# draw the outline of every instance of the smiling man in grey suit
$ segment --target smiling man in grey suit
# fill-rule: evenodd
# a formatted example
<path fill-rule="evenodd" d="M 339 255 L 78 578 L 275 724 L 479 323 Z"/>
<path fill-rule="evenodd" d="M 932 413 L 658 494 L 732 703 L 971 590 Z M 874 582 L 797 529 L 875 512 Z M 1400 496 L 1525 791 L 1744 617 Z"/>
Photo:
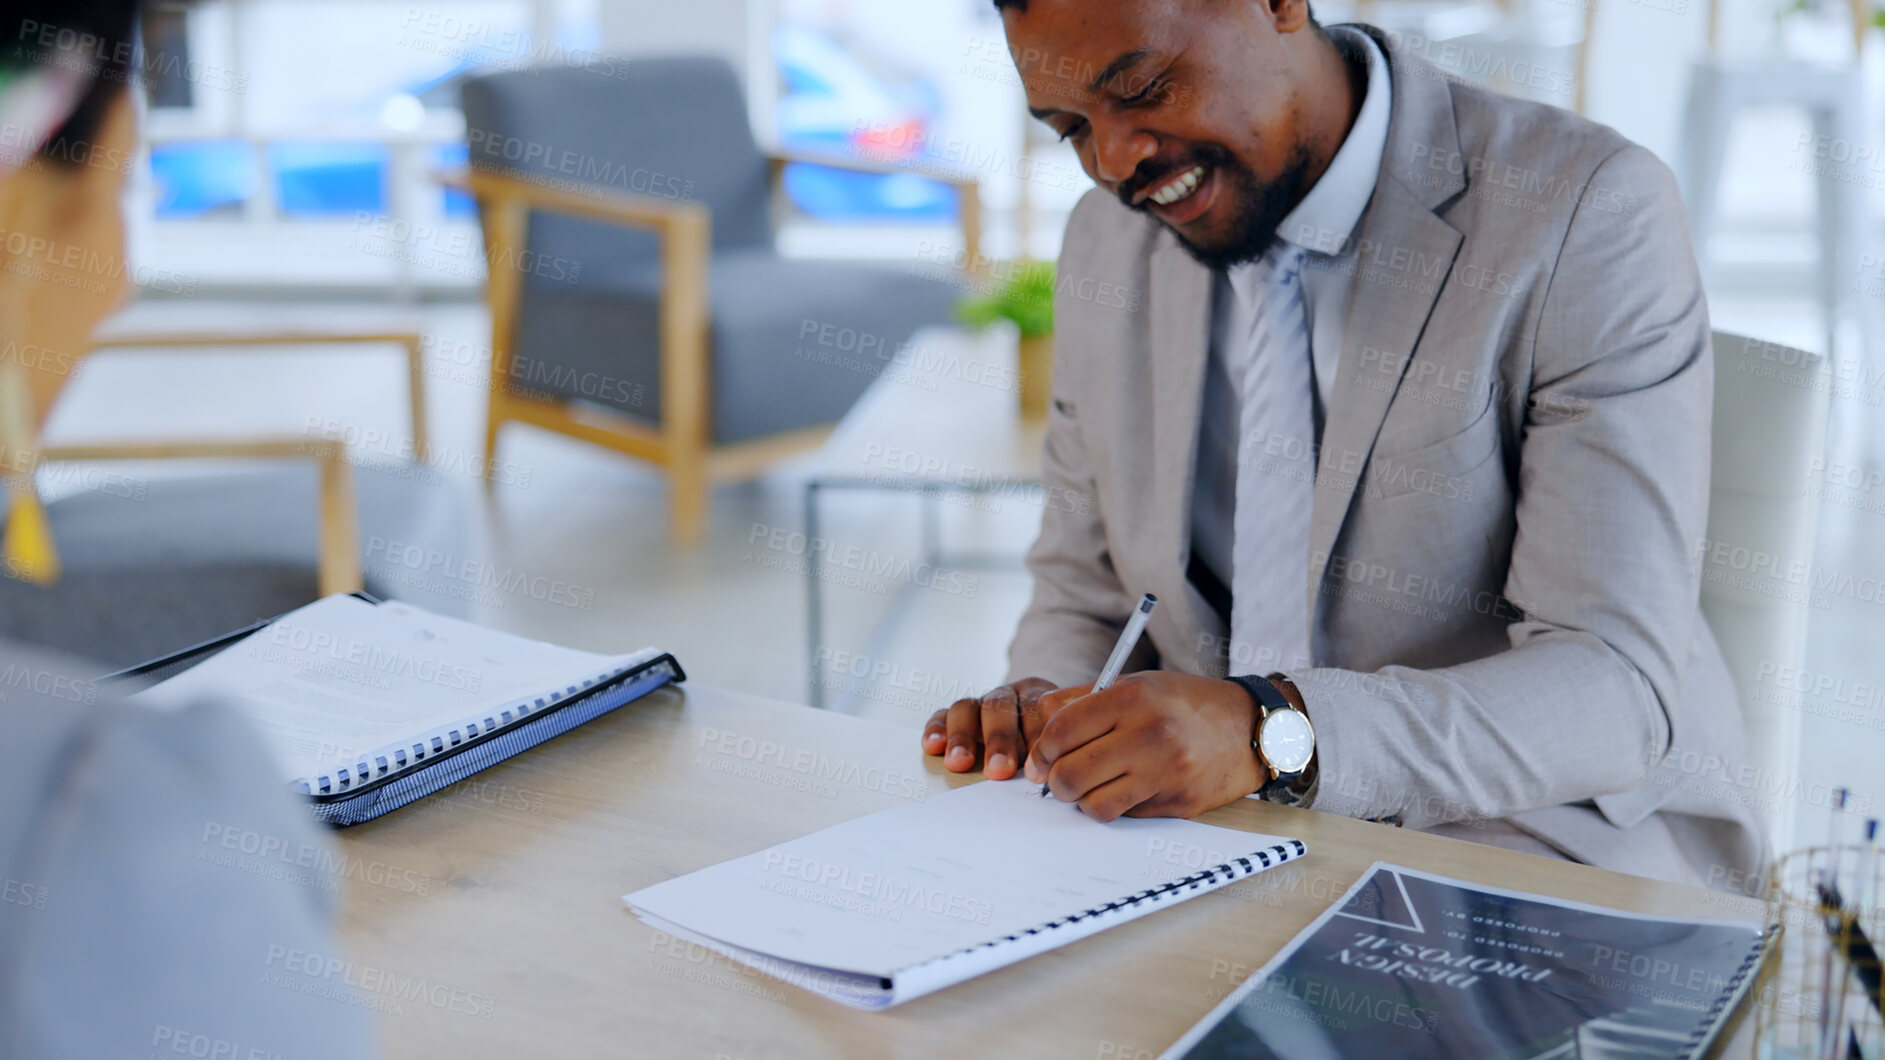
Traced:
<path fill-rule="evenodd" d="M 1010 684 L 936 713 L 923 741 L 952 770 L 1037 779 L 1093 816 L 1195 814 L 1249 794 L 1678 881 L 1707 883 L 1759 865 L 1760 832 L 1745 808 L 1690 792 L 1659 765 L 1676 750 L 1736 762 L 1743 742 L 1733 686 L 1699 608 L 1695 549 L 1706 524 L 1712 375 L 1707 314 L 1678 196 L 1668 172 L 1649 152 L 1574 114 L 1465 86 L 1373 28 L 1317 25 L 1303 0 L 996 0 L 1033 112 L 1071 142 L 1096 185 L 1070 217 L 1060 264 L 1054 391 L 1044 462 L 1049 482 L 1092 499 L 1075 511 L 1049 510 L 1028 561 L 1036 589 L 1012 645 Z M 1162 600 L 1127 677 L 1098 695 L 1087 691 L 1140 593 Z M 1131 311 L 1077 297 L 1096 288 L 1140 292 Z"/>

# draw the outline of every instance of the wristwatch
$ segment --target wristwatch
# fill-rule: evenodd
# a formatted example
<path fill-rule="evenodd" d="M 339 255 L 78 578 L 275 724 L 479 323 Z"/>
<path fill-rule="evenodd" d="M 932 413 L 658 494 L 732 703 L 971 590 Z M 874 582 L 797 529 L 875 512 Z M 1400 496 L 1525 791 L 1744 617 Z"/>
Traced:
<path fill-rule="evenodd" d="M 1269 774 L 1257 793 L 1267 800 L 1292 805 L 1301 800 L 1295 786 L 1313 760 L 1315 749 L 1315 733 L 1306 714 L 1294 708 L 1270 680 L 1254 675 L 1242 675 L 1229 678 L 1249 692 L 1256 704 L 1257 716 L 1252 744 L 1261 764 Z"/>

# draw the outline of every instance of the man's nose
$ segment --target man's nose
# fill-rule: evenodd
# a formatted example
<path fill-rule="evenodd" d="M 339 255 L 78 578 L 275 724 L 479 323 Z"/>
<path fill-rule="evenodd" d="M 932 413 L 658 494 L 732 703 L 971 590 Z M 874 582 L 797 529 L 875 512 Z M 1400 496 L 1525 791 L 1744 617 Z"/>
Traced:
<path fill-rule="evenodd" d="M 1156 154 L 1158 147 L 1157 139 L 1150 134 L 1124 123 L 1095 124 L 1093 130 L 1095 180 L 1105 186 L 1115 188 L 1132 177 L 1142 162 Z"/>

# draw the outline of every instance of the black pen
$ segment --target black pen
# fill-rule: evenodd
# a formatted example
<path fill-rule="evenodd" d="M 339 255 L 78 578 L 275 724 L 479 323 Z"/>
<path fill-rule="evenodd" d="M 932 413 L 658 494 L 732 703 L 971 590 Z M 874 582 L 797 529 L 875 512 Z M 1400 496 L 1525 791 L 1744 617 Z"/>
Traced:
<path fill-rule="evenodd" d="M 1151 615 L 1157 604 L 1156 595 L 1147 592 L 1142 597 L 1122 631 L 1111 654 L 1088 694 L 1100 692 L 1108 688 L 1119 676 L 1127 658 L 1138 642 Z M 1043 797 L 1049 794 L 1048 785 L 1044 780 L 1038 793 Z"/>

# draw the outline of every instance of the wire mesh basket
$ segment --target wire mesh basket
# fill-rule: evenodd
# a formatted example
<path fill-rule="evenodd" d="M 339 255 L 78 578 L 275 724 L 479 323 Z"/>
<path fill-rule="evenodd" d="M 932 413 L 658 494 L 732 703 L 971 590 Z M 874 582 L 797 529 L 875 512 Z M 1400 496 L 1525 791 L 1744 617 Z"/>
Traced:
<path fill-rule="evenodd" d="M 1756 1013 L 1757 1056 L 1762 1060 L 1885 1060 L 1885 991 L 1881 987 L 1878 941 L 1882 939 L 1880 905 L 1885 898 L 1885 860 L 1874 845 L 1815 846 L 1780 857 L 1771 870 L 1767 899 L 1768 922 L 1777 927 L 1758 985 Z"/>

